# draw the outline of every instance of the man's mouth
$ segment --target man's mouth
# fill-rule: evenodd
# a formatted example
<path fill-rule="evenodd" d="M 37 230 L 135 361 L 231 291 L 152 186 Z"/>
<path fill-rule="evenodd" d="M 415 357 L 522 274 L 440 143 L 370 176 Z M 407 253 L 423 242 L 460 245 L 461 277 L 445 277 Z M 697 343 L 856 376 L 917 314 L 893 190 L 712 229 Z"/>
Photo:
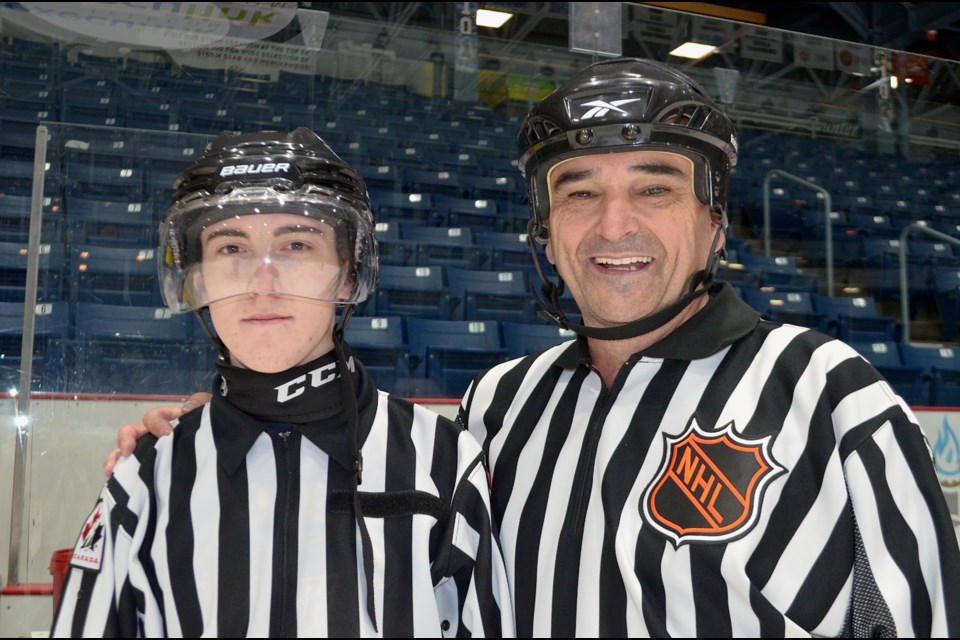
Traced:
<path fill-rule="evenodd" d="M 613 257 L 597 257 L 593 258 L 593 262 L 598 266 L 605 269 L 623 271 L 638 271 L 650 264 L 654 259 L 648 256 L 636 256 L 632 257 L 615 258 Z"/>

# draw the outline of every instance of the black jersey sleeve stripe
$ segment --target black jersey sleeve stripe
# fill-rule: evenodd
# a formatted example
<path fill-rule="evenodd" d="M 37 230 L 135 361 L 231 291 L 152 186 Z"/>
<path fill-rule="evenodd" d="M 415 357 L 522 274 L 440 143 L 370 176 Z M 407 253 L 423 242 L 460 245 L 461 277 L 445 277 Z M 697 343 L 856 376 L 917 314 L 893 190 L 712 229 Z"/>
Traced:
<path fill-rule="evenodd" d="M 80 570 L 81 574 L 79 589 L 76 601 L 74 615 L 72 619 L 71 633 L 71 637 L 84 637 L 84 629 L 91 604 L 94 588 L 98 578 L 98 573 L 91 571 Z M 72 574 L 78 570 L 71 570 Z"/>
<path fill-rule="evenodd" d="M 878 510 L 880 519 L 883 523 L 882 531 L 887 551 L 910 585 L 920 585 L 924 584 L 916 537 L 910 525 L 906 522 L 891 493 L 885 474 L 886 464 L 882 453 L 873 441 L 867 441 L 858 448 L 858 455 L 864 460 L 864 468 L 869 478 Z M 911 592 L 911 606 L 914 629 L 930 629 L 932 615 L 928 593 L 914 589 Z"/>
<path fill-rule="evenodd" d="M 779 500 L 773 506 L 767 519 L 767 524 L 754 552 L 746 563 L 745 570 L 752 580 L 762 588 L 767 584 L 787 546 L 817 500 L 832 454 L 835 438 L 826 397 L 821 395 L 813 412 L 803 451 L 796 457 L 804 463 L 791 468 L 784 481 L 781 495 L 790 496 L 790 500 Z"/>
<path fill-rule="evenodd" d="M 797 622 L 805 629 L 815 629 L 824 620 L 850 576 L 836 570 L 836 566 L 853 566 L 855 558 L 855 541 L 849 536 L 853 528 L 852 505 L 841 512 L 825 545 L 797 592 L 797 596 L 785 612 L 787 617 Z"/>
<path fill-rule="evenodd" d="M 138 470 L 138 477 L 143 484 L 149 498 L 148 503 L 148 520 L 145 528 L 143 540 L 138 551 L 138 560 L 146 575 L 152 596 L 158 607 L 163 620 L 164 635 L 167 635 L 167 621 L 165 611 L 165 603 L 157 575 L 154 561 L 151 552 L 152 547 L 157 534 L 157 512 L 156 489 L 154 480 L 157 451 L 154 443 L 142 456 L 138 455 L 140 466 Z M 148 439 L 144 437 L 141 442 Z"/>
<path fill-rule="evenodd" d="M 749 423 L 743 426 L 741 431 L 745 436 L 754 437 L 766 435 L 778 425 L 782 425 L 785 418 L 792 405 L 793 397 L 797 384 L 809 364 L 812 351 L 811 344 L 818 341 L 808 331 L 797 334 L 778 355 L 775 367 L 778 375 L 767 378 L 760 391 L 755 412 Z M 829 339 L 824 336 L 822 341 Z"/>
<path fill-rule="evenodd" d="M 413 406 L 403 403 L 390 403 L 388 414 L 387 443 L 387 464 L 384 475 L 384 487 L 387 494 L 417 485 L 415 476 L 417 452 L 410 437 L 410 430 L 413 424 Z M 383 581 L 385 585 L 401 585 L 406 583 L 413 570 L 411 545 L 413 528 L 412 515 L 399 518 L 387 518 L 383 523 L 385 540 L 400 540 L 406 543 L 387 546 L 384 551 Z M 414 637 L 413 604 L 413 589 L 390 588 L 391 598 L 384 598 L 382 614 L 383 628 L 404 637 Z"/>
<path fill-rule="evenodd" d="M 489 442 L 503 426 L 506 412 L 509 408 L 517 390 L 523 381 L 529 369 L 536 360 L 532 356 L 519 361 L 496 382 L 497 386 L 490 404 L 484 415 L 483 423 L 487 430 L 486 436 L 483 443 L 485 451 Z M 492 377 L 497 374 L 487 371 L 485 375 L 478 375 L 471 388 L 475 389 L 480 383 L 486 381 L 486 377 Z"/>
<path fill-rule="evenodd" d="M 502 632 L 500 621 L 500 607 L 494 598 L 495 585 L 493 572 L 495 552 L 499 554 L 499 549 L 481 490 L 467 479 L 474 472 L 483 473 L 479 457 L 476 462 L 465 475 L 458 492 L 456 503 L 456 511 L 477 534 L 478 542 L 474 558 L 462 558 L 462 570 L 472 572 L 473 586 L 477 599 L 482 622 L 482 629 L 471 629 L 472 635 L 500 636 Z M 460 629 L 466 628 L 466 621 L 461 618 Z M 504 605 L 510 606 L 509 599 Z"/>
<path fill-rule="evenodd" d="M 203 632 L 203 621 L 193 569 L 194 553 L 193 522 L 190 500 L 196 476 L 195 429 L 179 428 L 174 430 L 174 450 L 172 456 L 171 480 L 169 494 L 169 520 L 165 532 L 167 547 L 167 561 L 170 575 L 172 594 L 183 634 L 187 637 L 199 637 Z"/>
<path fill-rule="evenodd" d="M 911 469 L 912 476 L 927 489 L 923 493 L 926 505 L 937 527 L 938 545 L 938 555 L 943 559 L 941 569 L 960 565 L 960 549 L 951 536 L 954 529 L 950 514 L 938 509 L 935 500 L 939 502 L 940 484 L 935 471 L 931 466 L 918 462 L 929 457 L 928 445 L 920 429 L 894 429 L 894 436 L 904 454 L 904 458 Z M 960 622 L 960 598 L 944 598 L 946 615 L 951 629 Z M 941 571 L 944 593 L 953 594 L 960 593 L 960 576 L 957 572 Z"/>
<path fill-rule="evenodd" d="M 217 626 L 218 634 L 222 637 L 244 637 L 248 635 L 250 604 L 250 530 L 249 493 L 246 464 L 241 464 L 229 480 L 221 464 L 217 468 L 218 484 L 217 488 L 220 505 L 218 560 L 219 571 L 218 580 L 218 598 L 230 603 L 229 607 L 218 607 Z M 246 616 L 237 615 L 237 612 L 246 612 Z"/>
<path fill-rule="evenodd" d="M 144 611 L 142 593 L 133 589 L 128 576 L 122 583 L 114 585 L 114 589 L 118 591 L 116 603 L 111 605 L 111 611 L 106 620 L 105 637 L 132 637 L 136 635 L 138 614 Z M 126 535 L 132 537 L 137 529 L 138 517 L 128 508 L 129 496 L 113 475 L 107 482 L 109 492 L 115 502 L 110 514 L 111 535 L 114 550 L 117 543 L 117 536 L 122 528 Z"/>

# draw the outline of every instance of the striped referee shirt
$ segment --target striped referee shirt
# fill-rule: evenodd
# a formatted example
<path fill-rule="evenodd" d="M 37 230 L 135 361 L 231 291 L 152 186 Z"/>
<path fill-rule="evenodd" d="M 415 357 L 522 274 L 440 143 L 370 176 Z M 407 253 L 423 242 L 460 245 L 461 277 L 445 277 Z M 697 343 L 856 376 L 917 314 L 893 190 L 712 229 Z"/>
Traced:
<path fill-rule="evenodd" d="M 420 406 L 376 390 L 362 366 L 355 366 L 362 473 L 358 500 L 372 553 L 372 566 L 365 566 L 362 540 L 354 513 L 352 440 L 342 408 L 335 360 L 330 356 L 292 371 L 266 375 L 220 366 L 219 389 L 211 403 L 182 417 L 172 436 L 142 438 L 134 455 L 119 462 L 80 534 L 52 630 L 52 636 L 178 637 L 513 636 L 512 608 L 496 534 L 491 528 L 488 483 L 478 442 L 454 423 Z M 374 606 L 368 608 L 366 576 L 373 577 Z M 293 410 L 263 410 L 292 401 Z"/>
<path fill-rule="evenodd" d="M 960 550 L 928 445 L 913 413 L 874 369 L 850 347 L 813 330 L 764 321 L 725 284 L 714 286 L 707 306 L 664 340 L 628 360 L 609 389 L 591 365 L 582 339 L 497 366 L 477 377 L 462 402 L 459 419 L 483 444 L 492 476 L 492 510 L 500 535 L 520 636 L 788 637 L 793 636 L 960 636 Z"/>

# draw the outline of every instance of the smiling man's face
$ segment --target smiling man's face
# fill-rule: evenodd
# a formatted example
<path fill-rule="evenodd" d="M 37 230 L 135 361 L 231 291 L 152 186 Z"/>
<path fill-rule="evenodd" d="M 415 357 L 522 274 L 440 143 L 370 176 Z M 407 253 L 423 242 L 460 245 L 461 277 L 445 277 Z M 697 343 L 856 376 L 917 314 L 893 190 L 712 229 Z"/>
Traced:
<path fill-rule="evenodd" d="M 649 315 L 670 305 L 687 292 L 692 276 L 706 266 L 717 225 L 707 206 L 698 201 L 693 188 L 693 162 L 685 156 L 661 151 L 632 151 L 581 156 L 564 161 L 551 168 L 548 179 L 550 193 L 549 238 L 546 253 L 578 303 L 586 326 L 601 327 L 620 325 Z"/>

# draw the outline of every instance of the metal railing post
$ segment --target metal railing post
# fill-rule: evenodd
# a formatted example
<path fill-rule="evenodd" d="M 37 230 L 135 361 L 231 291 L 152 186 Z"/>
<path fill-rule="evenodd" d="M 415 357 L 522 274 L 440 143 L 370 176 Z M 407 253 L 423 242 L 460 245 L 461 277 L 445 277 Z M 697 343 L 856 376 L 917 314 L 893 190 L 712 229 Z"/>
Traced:
<path fill-rule="evenodd" d="M 765 177 L 763 185 L 763 208 L 764 248 L 765 256 L 769 257 L 771 253 L 770 206 L 770 182 L 775 175 L 797 183 L 823 195 L 825 215 L 825 254 L 827 281 L 827 295 L 832 297 L 834 293 L 832 221 L 830 214 L 832 202 L 829 192 L 819 185 L 779 169 L 774 169 L 769 171 Z"/>
<path fill-rule="evenodd" d="M 901 342 L 910 343 L 909 322 L 909 285 L 906 268 L 907 260 L 907 239 L 916 231 L 933 237 L 955 246 L 960 246 L 960 240 L 919 223 L 911 223 L 902 230 L 900 235 L 899 258 L 899 271 L 902 329 Z"/>

